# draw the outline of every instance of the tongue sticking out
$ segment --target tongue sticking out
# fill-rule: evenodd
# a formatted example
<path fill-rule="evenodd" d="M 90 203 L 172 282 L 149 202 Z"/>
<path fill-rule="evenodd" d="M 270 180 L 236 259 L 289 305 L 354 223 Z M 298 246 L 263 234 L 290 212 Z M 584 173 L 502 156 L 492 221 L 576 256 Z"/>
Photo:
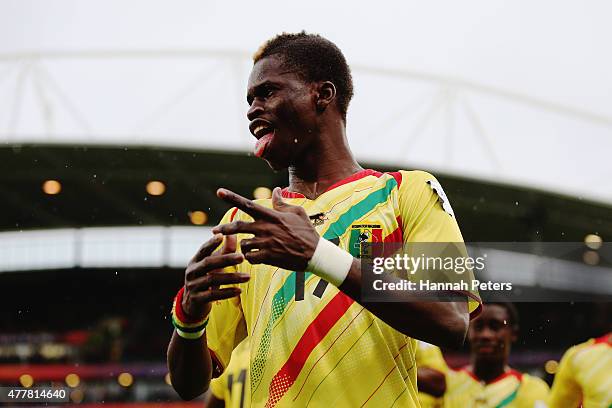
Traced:
<path fill-rule="evenodd" d="M 262 157 L 268 145 L 273 137 L 274 133 L 275 132 L 271 132 L 266 134 L 259 139 L 257 141 L 255 145 L 254 152 L 255 156 L 260 157 Z"/>

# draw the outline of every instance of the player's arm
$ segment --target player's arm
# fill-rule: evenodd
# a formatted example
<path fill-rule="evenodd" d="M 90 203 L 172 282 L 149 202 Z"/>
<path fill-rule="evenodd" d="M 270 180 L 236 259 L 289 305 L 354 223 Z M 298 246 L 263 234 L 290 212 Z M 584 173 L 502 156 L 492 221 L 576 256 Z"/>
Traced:
<path fill-rule="evenodd" d="M 418 291 L 414 291 L 414 301 L 406 301 L 404 294 L 395 292 L 388 294 L 388 301 L 382 302 L 362 303 L 362 305 L 386 323 L 406 335 L 437 345 L 454 348 L 459 347 L 463 344 L 469 323 L 468 302 L 449 302 L 422 301 Z M 354 259 L 348 274 L 346 278 L 338 288 L 357 301 L 360 301 L 362 289 L 361 284 L 361 263 L 360 259 Z M 395 282 L 392 277 L 385 275 L 380 275 L 380 279 L 384 282 Z M 392 297 L 398 297 L 394 301 Z"/>
<path fill-rule="evenodd" d="M 562 358 L 553 382 L 552 388 L 549 395 L 548 404 L 548 408 L 578 407 L 582 399 L 582 394 L 580 386 L 576 381 L 574 377 L 575 372 L 572 366 L 572 361 L 576 350 L 575 346 L 568 350 Z"/>
<path fill-rule="evenodd" d="M 449 370 L 439 347 L 420 341 L 419 340 L 415 353 L 415 358 L 418 369 L 417 372 L 417 383 L 419 392 L 423 392 L 435 397 L 442 397 L 446 390 L 446 382 L 445 373 Z"/>
<path fill-rule="evenodd" d="M 236 221 L 215 227 L 212 232 L 227 235 L 240 233 L 253 234 L 254 238 L 241 240 L 241 247 L 246 260 L 253 264 L 263 263 L 280 267 L 288 270 L 303 271 L 307 269 L 333 284 L 356 301 L 361 302 L 361 265 L 360 261 L 319 236 L 302 207 L 290 205 L 283 202 L 279 187 L 273 191 L 272 203 L 274 208 L 266 208 L 226 189 L 218 189 L 218 196 L 251 216 L 255 222 Z M 416 297 L 414 302 L 395 302 L 364 303 L 362 305 L 395 329 L 407 335 L 432 343 L 450 347 L 456 347 L 462 344 L 466 334 L 469 318 L 466 302 L 424 302 Z"/>
<path fill-rule="evenodd" d="M 204 319 L 211 312 L 211 302 L 232 298 L 240 295 L 240 289 L 235 287 L 219 288 L 221 286 L 245 282 L 249 279 L 248 275 L 237 273 L 224 273 L 223 268 L 239 264 L 243 261 L 243 254 L 235 253 L 236 247 L 236 237 L 227 237 L 223 249 L 217 253 L 213 251 L 222 243 L 222 235 L 216 235 L 202 245 L 187 267 L 185 274 L 185 283 L 182 302 L 174 307 L 181 307 L 185 315 Z M 208 346 L 206 331 L 201 337 L 193 339 L 188 335 L 181 335 L 175 330 L 172 336 L 167 353 L 167 361 L 173 386 L 181 398 L 190 400 L 204 393 L 208 388 L 212 375 L 213 365 Z"/>
<path fill-rule="evenodd" d="M 444 373 L 428 367 L 418 367 L 417 372 L 417 385 L 420 392 L 426 393 L 435 397 L 439 397 L 443 396 L 446 390 L 446 382 Z"/>
<path fill-rule="evenodd" d="M 227 377 L 229 366 L 223 373 L 220 377 L 213 379 L 210 384 L 210 392 L 205 402 L 205 408 L 225 408 L 226 404 L 224 398 L 224 392 L 227 385 Z"/>

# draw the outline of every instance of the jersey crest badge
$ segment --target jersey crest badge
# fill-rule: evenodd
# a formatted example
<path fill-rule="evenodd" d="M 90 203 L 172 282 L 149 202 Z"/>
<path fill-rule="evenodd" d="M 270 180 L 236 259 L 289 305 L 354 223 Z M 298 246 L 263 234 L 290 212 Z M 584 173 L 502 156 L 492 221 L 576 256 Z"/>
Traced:
<path fill-rule="evenodd" d="M 371 255 L 371 248 L 366 244 L 373 243 L 382 242 L 382 228 L 380 224 L 355 224 L 351 226 L 349 244 L 349 251 L 353 257 L 361 258 L 365 258 Z"/>

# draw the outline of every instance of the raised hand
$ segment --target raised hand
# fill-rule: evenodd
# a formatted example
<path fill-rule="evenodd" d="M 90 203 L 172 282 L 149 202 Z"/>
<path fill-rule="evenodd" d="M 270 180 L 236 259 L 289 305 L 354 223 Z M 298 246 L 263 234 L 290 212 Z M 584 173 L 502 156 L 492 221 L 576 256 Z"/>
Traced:
<path fill-rule="evenodd" d="M 280 188 L 276 187 L 273 192 L 272 199 L 273 208 L 266 208 L 233 192 L 226 189 L 219 189 L 217 193 L 218 197 L 238 208 L 251 216 L 255 222 L 236 221 L 218 226 L 213 229 L 213 233 L 219 233 L 227 236 L 242 233 L 255 235 L 250 239 L 241 240 L 241 249 L 246 260 L 253 264 L 258 264 L 262 263 L 296 271 L 304 271 L 316 248 L 320 238 L 303 208 L 285 203 L 282 198 Z"/>
<path fill-rule="evenodd" d="M 217 253 L 213 252 L 223 240 L 223 235 L 217 234 L 201 246 L 187 266 L 185 274 L 185 289 L 182 306 L 184 312 L 190 317 L 199 318 L 209 314 L 211 307 L 211 302 L 238 296 L 242 291 L 238 288 L 233 287 L 225 288 L 218 288 L 223 285 L 242 283 L 249 280 L 249 275 L 240 273 L 226 273 L 221 270 L 226 267 L 239 264 L 245 259 L 241 253 L 236 253 L 236 237 L 231 235 L 226 236 L 222 250 Z"/>

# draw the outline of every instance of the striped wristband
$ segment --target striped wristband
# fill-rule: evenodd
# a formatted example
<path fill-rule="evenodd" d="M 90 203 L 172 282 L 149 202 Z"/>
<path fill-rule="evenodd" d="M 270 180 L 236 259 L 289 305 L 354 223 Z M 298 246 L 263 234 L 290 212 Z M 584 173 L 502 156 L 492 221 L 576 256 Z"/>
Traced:
<path fill-rule="evenodd" d="M 198 339 L 203 336 L 204 332 L 209 320 L 209 316 L 199 319 L 193 319 L 185 314 L 182 308 L 182 300 L 184 291 L 184 287 L 179 290 L 176 296 L 173 303 L 171 317 L 172 315 L 172 323 L 180 337 L 187 339 Z"/>

